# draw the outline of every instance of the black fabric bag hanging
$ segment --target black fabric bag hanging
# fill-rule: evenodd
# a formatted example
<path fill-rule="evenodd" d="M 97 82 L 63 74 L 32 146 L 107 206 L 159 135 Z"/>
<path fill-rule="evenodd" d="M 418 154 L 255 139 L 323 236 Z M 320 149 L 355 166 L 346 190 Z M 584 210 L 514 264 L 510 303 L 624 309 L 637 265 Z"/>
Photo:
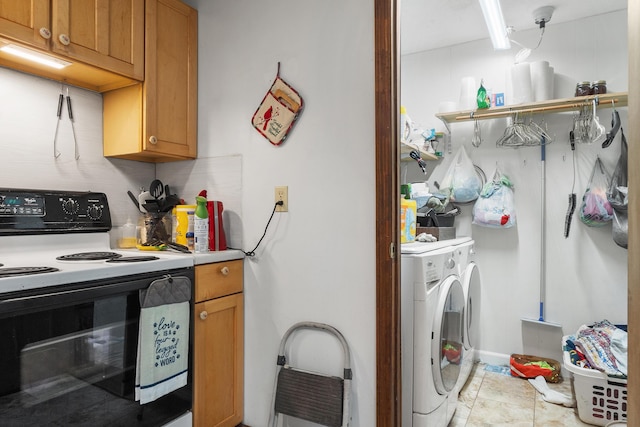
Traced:
<path fill-rule="evenodd" d="M 612 232 L 612 236 L 615 243 L 623 248 L 627 248 L 628 240 L 628 145 L 623 131 L 621 128 L 621 153 L 612 177 L 607 193 L 607 198 L 613 209 Z"/>

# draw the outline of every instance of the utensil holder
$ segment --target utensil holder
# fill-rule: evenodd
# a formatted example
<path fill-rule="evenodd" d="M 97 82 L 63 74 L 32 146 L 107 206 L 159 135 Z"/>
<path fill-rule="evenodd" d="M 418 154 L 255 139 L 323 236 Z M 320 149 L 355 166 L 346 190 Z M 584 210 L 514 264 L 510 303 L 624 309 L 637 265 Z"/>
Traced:
<path fill-rule="evenodd" d="M 171 216 L 161 212 L 162 213 L 147 213 L 139 217 L 137 229 L 137 241 L 138 245 L 147 245 L 151 244 L 156 245 L 155 242 L 159 244 L 169 242 L 171 239 L 171 224 L 172 226 Z"/>

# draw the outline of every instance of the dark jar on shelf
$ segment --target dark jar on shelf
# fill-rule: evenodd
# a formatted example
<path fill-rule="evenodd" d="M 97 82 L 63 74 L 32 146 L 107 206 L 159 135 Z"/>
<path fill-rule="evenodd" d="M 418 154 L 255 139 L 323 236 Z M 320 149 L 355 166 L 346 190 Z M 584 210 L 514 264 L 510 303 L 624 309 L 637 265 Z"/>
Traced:
<path fill-rule="evenodd" d="M 579 82 L 576 86 L 575 95 L 576 97 L 581 96 L 587 96 L 592 94 L 591 91 L 591 83 L 588 81 L 581 81 L 583 82 Z"/>
<path fill-rule="evenodd" d="M 604 80 L 597 80 L 599 81 L 595 81 L 592 83 L 591 90 L 592 94 L 596 95 L 597 94 L 606 94 L 607 92 L 606 81 Z"/>

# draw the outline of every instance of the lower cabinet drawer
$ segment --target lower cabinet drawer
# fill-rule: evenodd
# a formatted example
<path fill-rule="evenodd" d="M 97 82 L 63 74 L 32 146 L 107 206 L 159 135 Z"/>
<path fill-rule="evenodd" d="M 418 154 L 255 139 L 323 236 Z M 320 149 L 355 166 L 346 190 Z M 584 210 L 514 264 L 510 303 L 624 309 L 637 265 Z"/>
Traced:
<path fill-rule="evenodd" d="M 195 296 L 194 300 L 196 303 L 237 293 L 243 291 L 243 259 L 230 261 L 198 265 L 195 268 Z"/>

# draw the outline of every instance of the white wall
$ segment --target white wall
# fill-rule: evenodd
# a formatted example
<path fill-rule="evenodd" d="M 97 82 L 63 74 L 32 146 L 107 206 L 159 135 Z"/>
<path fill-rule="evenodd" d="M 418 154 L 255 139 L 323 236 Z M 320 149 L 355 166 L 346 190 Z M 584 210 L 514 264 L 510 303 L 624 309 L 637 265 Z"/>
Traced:
<path fill-rule="evenodd" d="M 72 103 L 79 157 L 76 161 L 72 128 L 67 112 L 67 105 L 65 101 L 58 130 L 57 145 L 60 156 L 54 159 L 53 144 L 57 118 L 56 114 L 61 84 L 53 81 L 6 69 L 0 67 L 0 90 L 4 101 L 0 106 L 0 157 L 2 161 L 0 172 L 0 187 L 4 187 L 103 192 L 107 194 L 114 226 L 122 226 L 129 216 L 133 219 L 137 215 L 135 207 L 127 195 L 127 189 L 137 195 L 141 186 L 148 187 L 155 174 L 155 168 L 153 164 L 116 159 L 103 158 L 102 133 L 102 96 L 97 93 L 71 86 L 64 86 L 65 96 L 68 88 Z"/>
<path fill-rule="evenodd" d="M 572 191 L 573 171 L 568 135 L 572 125 L 572 113 L 536 115 L 537 120 L 544 119 L 556 140 L 546 147 L 546 211 L 541 214 L 541 148 L 497 148 L 495 142 L 503 133 L 506 123 L 505 118 L 481 122 L 484 141 L 478 149 L 471 145 L 473 122 L 452 124 L 452 140 L 453 154 L 461 146 L 465 147 L 473 162 L 491 176 L 497 163 L 515 184 L 517 227 L 506 230 L 495 230 L 471 225 L 471 205 L 462 206 L 464 214 L 457 218 L 458 235 L 472 235 L 476 242 L 477 255 L 483 282 L 481 351 L 505 355 L 522 352 L 524 336 L 521 330 L 521 317 L 538 319 L 540 268 L 541 216 L 546 223 L 546 320 L 560 324 L 565 335 L 575 332 L 580 325 L 605 318 L 617 323 L 626 323 L 627 307 L 627 252 L 612 241 L 610 227 L 590 228 L 581 223 L 576 209 L 569 237 L 565 239 L 563 233 L 569 195 Z M 626 10 L 563 24 L 548 24 L 541 46 L 529 57 L 528 62 L 547 60 L 556 70 L 556 98 L 572 97 L 577 81 L 606 79 L 609 92 L 627 91 L 627 31 Z M 474 76 L 495 92 L 504 92 L 506 71 L 519 47 L 506 52 L 494 52 L 488 39 L 402 57 L 402 102 L 411 118 L 425 127 L 444 131 L 444 125 L 435 117 L 441 101 L 458 101 L 461 77 Z M 575 192 L 579 203 L 587 185 L 596 156 L 600 156 L 609 172 L 613 173 L 620 151 L 620 135 L 609 148 L 603 149 L 600 145 L 577 144 Z M 441 181 L 453 155 L 448 155 L 435 169 L 428 182 Z M 518 32 L 514 37 L 524 45 L 535 45 L 539 31 Z M 599 109 L 600 120 L 609 131 L 612 109 Z M 624 128 L 628 127 L 626 108 L 620 108 Z M 413 173 L 409 179 L 422 180 L 420 174 Z M 548 344 L 540 341 L 540 351 Z M 559 351 L 560 342 L 551 344 Z"/>
<path fill-rule="evenodd" d="M 0 107 L 0 157 L 3 161 L 0 173 L 0 187 L 105 192 L 108 198 L 113 225 L 111 241 L 114 246 L 119 235 L 119 229 L 129 218 L 135 222 L 139 214 L 127 194 L 128 189 L 137 195 L 142 187 L 148 189 L 150 183 L 156 176 L 171 187 L 171 191 L 191 203 L 195 203 L 195 196 L 202 189 L 207 189 L 211 198 L 224 201 L 225 210 L 225 227 L 229 232 L 229 244 L 240 244 L 239 219 L 241 215 L 241 159 L 238 155 L 202 158 L 197 160 L 158 164 L 103 157 L 102 132 L 102 94 L 72 86 L 64 86 L 63 93 L 71 95 L 79 157 L 76 161 L 72 127 L 68 118 L 66 100 L 58 127 L 57 146 L 60 156 L 54 159 L 53 144 L 57 121 L 56 111 L 61 87 L 60 83 L 0 67 L 0 92 L 5 100 Z"/>
<path fill-rule="evenodd" d="M 375 226 L 373 4 L 365 0 L 308 2 L 277 0 L 268 2 L 189 0 L 199 13 L 199 156 L 212 157 L 240 154 L 242 161 L 242 192 L 241 243 L 245 250 L 252 250 L 262 235 L 274 205 L 274 186 L 289 186 L 289 212 L 275 216 L 255 257 L 245 260 L 245 423 L 255 427 L 266 426 L 272 395 L 278 345 L 285 331 L 297 321 L 310 320 L 329 323 L 341 331 L 351 347 L 354 375 L 353 426 L 375 426 Z M 274 146 L 251 127 L 251 118 L 276 75 L 278 60 L 281 64 L 281 77 L 297 89 L 305 101 L 305 108 L 288 139 L 280 146 Z M 310 351 L 299 349 L 311 365 L 326 367 L 339 375 L 341 359 L 333 356 L 336 349 L 313 335 L 306 340 Z"/>

